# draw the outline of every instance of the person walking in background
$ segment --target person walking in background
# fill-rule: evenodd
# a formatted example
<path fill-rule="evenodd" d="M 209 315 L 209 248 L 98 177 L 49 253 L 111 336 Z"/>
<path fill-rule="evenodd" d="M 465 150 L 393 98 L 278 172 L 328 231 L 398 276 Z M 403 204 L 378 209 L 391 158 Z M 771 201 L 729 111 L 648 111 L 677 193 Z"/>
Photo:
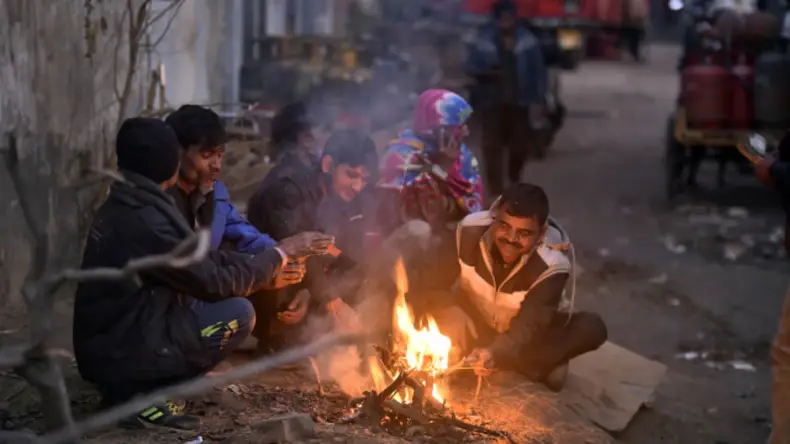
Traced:
<path fill-rule="evenodd" d="M 487 191 L 494 198 L 503 192 L 505 185 L 503 163 L 506 150 L 508 155 L 507 177 L 511 183 L 519 182 L 521 172 L 531 152 L 539 153 L 544 148 L 539 144 L 547 142 L 537 135 L 550 126 L 546 103 L 548 83 L 548 74 L 539 40 L 532 32 L 518 25 L 515 4 L 510 0 L 498 0 L 493 7 L 493 20 L 479 29 L 469 44 L 465 68 L 467 75 L 477 81 L 471 90 L 471 102 L 481 115 L 483 143 L 482 147 L 485 164 Z"/>
<path fill-rule="evenodd" d="M 790 288 L 784 302 L 779 321 L 778 330 L 771 347 L 772 375 L 771 399 L 772 417 L 772 433 L 769 440 L 769 444 L 790 444 Z M 779 155 L 777 159 L 769 157 L 764 159 L 755 166 L 755 174 L 760 181 L 775 188 L 779 191 L 786 216 L 784 236 L 784 244 L 786 252 L 790 255 L 790 133 L 786 133 L 778 147 Z"/>
<path fill-rule="evenodd" d="M 626 48 L 635 61 L 641 62 L 643 60 L 642 47 L 646 34 L 649 23 L 649 4 L 647 0 L 627 0 L 623 2 L 624 16 L 624 27 L 622 31 L 622 35 Z"/>

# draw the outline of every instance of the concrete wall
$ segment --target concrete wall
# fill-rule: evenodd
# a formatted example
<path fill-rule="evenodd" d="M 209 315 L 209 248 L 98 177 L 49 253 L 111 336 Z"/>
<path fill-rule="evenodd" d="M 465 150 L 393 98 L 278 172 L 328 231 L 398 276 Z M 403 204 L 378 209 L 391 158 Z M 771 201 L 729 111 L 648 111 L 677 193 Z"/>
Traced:
<path fill-rule="evenodd" d="M 82 180 L 87 169 L 103 168 L 110 163 L 114 136 L 118 122 L 124 113 L 120 108 L 116 91 L 123 89 L 128 71 L 128 22 L 124 21 L 126 2 L 93 2 L 95 8 L 87 20 L 98 30 L 102 20 L 109 25 L 105 32 L 96 32 L 92 41 L 86 37 L 86 9 L 84 3 L 68 1 L 51 3 L 16 0 L 6 0 L 0 10 L 0 27 L 5 35 L 0 41 L 0 308 L 0 318 L 21 305 L 21 285 L 31 268 L 34 237 L 44 238 L 48 262 L 40 264 L 50 270 L 78 266 L 81 250 L 80 235 L 85 233 L 92 202 L 101 197 L 101 187 L 87 187 Z M 130 84 L 131 103 L 125 107 L 127 112 L 137 112 L 138 83 Z M 29 225 L 23 216 L 22 207 L 27 205 L 33 223 Z M 11 171 L 17 171 L 20 179 L 12 182 Z M 132 7 L 137 9 L 141 0 L 133 0 Z"/>

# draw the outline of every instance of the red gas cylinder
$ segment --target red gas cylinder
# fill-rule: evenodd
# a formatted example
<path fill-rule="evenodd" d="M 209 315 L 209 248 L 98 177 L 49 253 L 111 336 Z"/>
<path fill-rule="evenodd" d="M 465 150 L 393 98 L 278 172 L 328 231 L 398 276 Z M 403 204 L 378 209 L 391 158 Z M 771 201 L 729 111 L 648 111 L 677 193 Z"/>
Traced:
<path fill-rule="evenodd" d="M 685 108 L 688 125 L 693 128 L 706 129 L 719 129 L 725 127 L 730 116 L 731 100 L 730 88 L 732 84 L 731 75 L 724 67 L 709 62 L 688 66 L 683 70 L 681 78 L 681 102 Z"/>
<path fill-rule="evenodd" d="M 754 74 L 753 61 L 748 58 L 745 54 L 741 53 L 737 58 L 732 68 L 731 82 L 732 86 L 731 106 L 730 111 L 730 126 L 734 129 L 747 129 L 751 127 L 753 123 L 753 90 Z"/>

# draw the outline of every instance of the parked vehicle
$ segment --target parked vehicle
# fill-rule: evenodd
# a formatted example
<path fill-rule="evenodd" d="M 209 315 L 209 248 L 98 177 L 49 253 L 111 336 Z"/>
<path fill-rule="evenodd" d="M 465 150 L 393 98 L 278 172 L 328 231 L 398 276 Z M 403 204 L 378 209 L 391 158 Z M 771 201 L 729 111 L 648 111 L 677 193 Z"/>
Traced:
<path fill-rule="evenodd" d="M 686 185 L 696 185 L 696 175 L 703 160 L 714 157 L 719 163 L 718 186 L 724 186 L 724 175 L 728 164 L 735 163 L 743 173 L 750 171 L 750 162 L 738 153 L 738 148 L 748 140 L 758 138 L 764 141 L 766 152 L 772 151 L 790 124 L 790 103 L 784 99 L 790 92 L 790 53 L 775 48 L 784 47 L 777 35 L 769 39 L 754 39 L 752 34 L 732 33 L 736 38 L 721 39 L 721 32 L 711 32 L 715 27 L 695 26 L 690 30 L 696 34 L 694 39 L 688 39 L 680 65 L 681 91 L 676 110 L 668 119 L 665 157 L 667 196 L 672 199 Z M 737 38 L 740 34 L 748 38 Z"/>

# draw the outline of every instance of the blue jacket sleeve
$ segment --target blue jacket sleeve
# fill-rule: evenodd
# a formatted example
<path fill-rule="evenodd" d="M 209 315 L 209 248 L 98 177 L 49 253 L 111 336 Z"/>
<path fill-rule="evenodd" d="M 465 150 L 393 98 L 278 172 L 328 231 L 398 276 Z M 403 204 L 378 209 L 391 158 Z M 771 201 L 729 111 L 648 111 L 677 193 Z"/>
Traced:
<path fill-rule="evenodd" d="M 548 75 L 542 50 L 539 40 L 531 33 L 525 30 L 523 35 L 520 37 L 518 45 L 522 47 L 519 55 L 522 79 L 523 94 L 528 103 L 533 104 L 538 103 L 542 103 L 545 98 L 548 81 Z"/>
<path fill-rule="evenodd" d="M 466 57 L 464 61 L 464 70 L 467 75 L 471 77 L 475 77 L 486 72 L 492 68 L 487 62 L 487 58 L 485 55 L 483 46 L 487 46 L 485 32 L 481 30 L 478 30 L 465 41 L 466 45 Z"/>
<path fill-rule="evenodd" d="M 236 243 L 236 251 L 249 254 L 256 254 L 261 252 L 276 245 L 276 242 L 268 235 L 260 232 L 245 219 L 241 216 L 235 207 L 228 201 L 229 209 L 226 220 L 224 239 L 229 240 Z"/>

